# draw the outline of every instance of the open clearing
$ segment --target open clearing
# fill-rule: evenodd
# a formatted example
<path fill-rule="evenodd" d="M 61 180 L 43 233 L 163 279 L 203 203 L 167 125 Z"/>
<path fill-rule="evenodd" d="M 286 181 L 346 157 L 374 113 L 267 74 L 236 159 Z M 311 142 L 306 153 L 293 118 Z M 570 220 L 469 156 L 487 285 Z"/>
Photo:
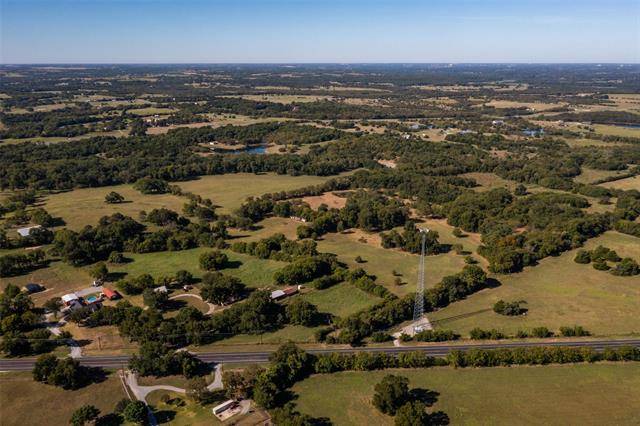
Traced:
<path fill-rule="evenodd" d="M 607 125 L 594 124 L 593 127 L 597 133 L 608 135 L 627 137 L 640 137 L 640 128 L 629 127 L 625 126 Z"/>
<path fill-rule="evenodd" d="M 328 192 L 321 195 L 304 197 L 302 201 L 306 202 L 312 209 L 317 210 L 320 206 L 320 205 L 324 204 L 330 208 L 335 208 L 339 209 L 343 208 L 346 204 L 347 198 L 338 196 L 331 192 Z"/>
<path fill-rule="evenodd" d="M 101 217 L 119 212 L 137 219 L 140 211 L 149 211 L 155 208 L 167 208 L 180 213 L 187 199 L 169 194 L 145 195 L 134 189 L 132 185 L 119 185 L 106 187 L 78 189 L 49 195 L 45 197 L 43 207 L 55 217 L 62 217 L 70 229 L 80 229 L 87 225 L 96 225 Z M 231 213 L 236 209 L 250 196 L 258 196 L 268 192 L 279 192 L 322 183 L 332 177 L 278 175 L 274 174 L 259 174 L 240 173 L 223 175 L 205 176 L 196 180 L 175 183 L 183 189 L 213 200 L 216 205 L 220 206 L 219 213 Z M 105 195 L 112 191 L 118 192 L 124 197 L 126 202 L 119 204 L 107 204 L 104 200 Z"/>
<path fill-rule="evenodd" d="M 327 100 L 331 100 L 334 98 L 330 96 L 306 95 L 273 94 L 255 95 L 229 96 L 224 96 L 224 97 L 239 98 L 255 101 L 264 101 L 285 104 L 314 102 Z"/>
<path fill-rule="evenodd" d="M 85 288 L 91 285 L 92 279 L 88 272 L 88 268 L 76 268 L 62 262 L 57 261 L 51 263 L 48 267 L 35 270 L 27 274 L 12 277 L 0 278 L 0 289 L 4 290 L 8 283 L 23 286 L 30 282 L 40 283 L 47 289 L 42 292 L 36 293 L 31 296 L 36 305 L 42 304 L 47 300 L 54 297 L 59 297 L 67 293 Z"/>
<path fill-rule="evenodd" d="M 172 276 L 179 270 L 183 269 L 188 271 L 198 278 L 206 272 L 199 268 L 199 255 L 213 248 L 201 247 L 190 250 L 148 253 L 141 254 L 135 253 L 125 253 L 125 256 L 134 261 L 121 265 L 108 265 L 110 272 L 133 277 L 148 273 L 157 278 L 165 276 Z M 36 282 L 45 286 L 46 290 L 32 295 L 34 302 L 38 305 L 53 297 L 58 297 L 68 293 L 89 287 L 93 281 L 88 272 L 91 266 L 75 268 L 62 262 L 53 262 L 48 267 L 36 270 L 28 274 L 0 279 L 0 289 L 4 289 L 8 283 L 22 286 L 30 282 Z M 260 288 L 273 285 L 273 274 L 287 263 L 270 260 L 265 260 L 254 257 L 225 250 L 230 260 L 229 266 L 221 271 L 226 274 L 238 277 L 249 287 Z M 108 282 L 108 286 L 112 287 L 115 285 Z"/>
<path fill-rule="evenodd" d="M 320 184 L 336 176 L 323 177 L 319 176 L 294 176 L 270 174 L 258 174 L 241 173 L 221 175 L 205 176 L 197 180 L 176 183 L 184 189 L 207 198 L 211 198 L 214 203 L 222 207 L 218 212 L 225 213 L 230 213 L 241 205 L 248 196 L 257 196 L 269 193 L 284 191 Z"/>
<path fill-rule="evenodd" d="M 470 178 L 476 181 L 479 186 L 473 189 L 479 192 L 487 191 L 492 189 L 501 188 L 505 188 L 511 191 L 517 186 L 517 182 L 509 180 L 504 179 L 500 177 L 493 173 L 471 172 L 469 173 L 461 174 L 460 177 L 466 178 Z"/>
<path fill-rule="evenodd" d="M 196 128 L 209 126 L 214 128 L 229 125 L 243 126 L 253 124 L 278 121 L 288 121 L 288 118 L 271 117 L 255 118 L 236 114 L 230 115 L 207 114 L 208 121 L 202 122 L 183 124 L 178 124 L 166 126 L 151 127 L 147 129 L 147 133 L 152 135 L 163 134 L 173 129 L 186 127 L 187 128 Z"/>
<path fill-rule="evenodd" d="M 148 107 L 146 108 L 131 109 L 127 110 L 128 113 L 139 116 L 145 116 L 165 114 L 170 114 L 177 111 L 173 108 L 155 107 Z"/>
<path fill-rule="evenodd" d="M 521 273 L 496 276 L 502 285 L 496 288 L 484 290 L 429 315 L 431 322 L 438 328 L 454 330 L 465 335 L 474 327 L 486 329 L 494 328 L 507 333 L 514 333 L 519 329 L 545 326 L 556 331 L 562 326 L 582 325 L 594 335 L 615 335 L 640 333 L 640 276 L 618 277 L 607 272 L 594 270 L 591 265 L 578 264 L 573 261 L 576 249 L 558 256 L 542 260 L 539 265 L 527 268 Z M 600 244 L 618 251 L 619 256 L 640 259 L 640 239 L 615 232 L 608 232 L 601 236 L 588 241 L 584 248 L 592 249 Z M 529 311 L 526 316 L 512 317 L 498 315 L 491 310 L 494 303 L 500 299 L 508 301 L 526 300 Z M 427 277 L 430 270 L 427 264 Z"/>
<path fill-rule="evenodd" d="M 323 290 L 315 290 L 304 295 L 304 299 L 316 305 L 319 312 L 330 313 L 337 316 L 344 317 L 364 309 L 382 300 L 361 290 L 350 284 L 345 282 Z"/>
<path fill-rule="evenodd" d="M 232 348 L 235 347 L 239 350 L 243 347 L 254 346 L 253 350 L 261 350 L 258 346 L 256 349 L 255 345 L 271 345 L 275 348 L 279 345 L 289 342 L 289 341 L 300 344 L 311 344 L 316 343 L 314 335 L 316 330 L 323 328 L 323 326 L 313 327 L 308 327 L 297 325 L 288 325 L 275 331 L 269 332 L 259 335 L 254 335 L 247 334 L 237 335 L 205 345 L 189 347 L 191 349 L 202 352 L 215 351 L 221 348 L 226 347 Z"/>
<path fill-rule="evenodd" d="M 598 180 L 615 176 L 621 174 L 621 172 L 617 171 L 599 170 L 582 167 L 582 173 L 573 179 L 576 182 L 585 184 L 589 184 Z M 637 185 L 640 187 L 640 180 Z M 605 186 L 606 184 L 602 185 Z"/>
<path fill-rule="evenodd" d="M 491 106 L 502 109 L 509 108 L 527 108 L 533 111 L 544 111 L 564 106 L 563 104 L 559 103 L 553 103 L 531 102 L 510 101 L 506 100 L 493 100 L 485 104 Z"/>
<path fill-rule="evenodd" d="M 4 426 L 36 426 L 56 424 L 67 424 L 73 412 L 82 405 L 91 404 L 100 409 L 103 415 L 112 412 L 117 402 L 126 397 L 121 382 L 115 373 L 111 373 L 105 381 L 87 386 L 78 390 L 66 390 L 34 381 L 30 373 L 1 373 L 0 378 L 0 423 Z"/>
<path fill-rule="evenodd" d="M 199 266 L 199 257 L 201 253 L 213 250 L 212 248 L 202 247 L 189 250 L 139 254 L 125 253 L 125 257 L 133 258 L 133 262 L 111 268 L 115 272 L 124 272 L 132 276 L 148 273 L 155 277 L 170 276 L 182 269 L 189 271 L 196 277 L 201 277 L 206 271 L 201 270 Z M 287 263 L 270 260 L 265 260 L 250 256 L 233 252 L 229 250 L 223 250 L 229 258 L 229 267 L 221 270 L 224 274 L 239 277 L 248 287 L 259 288 L 273 285 L 273 274 Z"/>
<path fill-rule="evenodd" d="M 378 283 L 385 286 L 394 293 L 402 295 L 415 291 L 419 256 L 397 250 L 385 249 L 374 242 L 379 240 L 379 235 L 371 234 L 366 237 L 367 242 L 358 241 L 363 232 L 355 232 L 351 234 L 328 234 L 323 236 L 321 241 L 318 241 L 318 251 L 337 254 L 339 259 L 351 268 L 362 268 L 369 273 L 378 277 Z M 451 252 L 434 256 L 428 256 L 425 262 L 428 273 L 425 278 L 425 285 L 430 288 L 437 283 L 445 276 L 459 272 L 464 265 L 464 258 Z M 393 274 L 394 269 L 404 284 L 399 286 L 394 284 L 396 278 Z M 360 264 L 355 261 L 358 255 L 366 262 Z"/>
<path fill-rule="evenodd" d="M 437 400 L 428 411 L 443 411 L 449 416 L 452 425 L 532 425 L 536 424 L 553 425 L 630 425 L 640 423 L 640 363 L 622 364 L 589 364 L 550 366 L 465 369 L 439 368 L 394 370 L 363 372 L 346 372 L 314 376 L 293 386 L 293 392 L 299 396 L 295 402 L 299 411 L 317 417 L 328 417 L 335 425 L 393 425 L 393 418 L 382 414 L 371 404 L 375 386 L 387 373 L 408 377 L 410 387 L 435 391 Z"/>
<path fill-rule="evenodd" d="M 634 189 L 636 190 L 640 190 L 640 176 L 631 177 L 615 181 L 609 182 L 604 183 L 599 185 L 607 188 L 625 190 L 630 190 Z"/>
<path fill-rule="evenodd" d="M 118 212 L 138 220 L 140 211 L 149 211 L 155 208 L 165 207 L 180 212 L 187 199 L 169 194 L 145 195 L 134 189 L 132 185 L 120 185 L 116 186 L 93 188 L 84 188 L 45 196 L 43 207 L 53 216 L 63 218 L 68 228 L 78 230 L 87 225 L 96 225 L 101 217 Z M 105 202 L 105 196 L 112 191 L 117 192 L 125 198 L 125 202 L 120 204 L 109 204 Z"/>

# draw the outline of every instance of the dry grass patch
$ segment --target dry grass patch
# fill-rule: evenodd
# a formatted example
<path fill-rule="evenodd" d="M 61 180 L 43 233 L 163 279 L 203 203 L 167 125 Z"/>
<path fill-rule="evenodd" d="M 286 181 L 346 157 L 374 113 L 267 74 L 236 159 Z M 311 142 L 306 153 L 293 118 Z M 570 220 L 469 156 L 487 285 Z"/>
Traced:
<path fill-rule="evenodd" d="M 599 170 L 583 167 L 580 175 L 574 178 L 575 183 L 576 182 L 585 184 L 589 184 L 598 180 L 615 176 L 620 174 L 623 172 L 617 171 Z"/>
<path fill-rule="evenodd" d="M 634 189 L 636 190 L 640 190 L 640 176 L 631 177 L 619 180 L 600 184 L 602 186 L 607 188 L 625 190 L 630 190 Z"/>
<path fill-rule="evenodd" d="M 577 264 L 573 260 L 577 250 L 573 250 L 560 256 L 543 259 L 539 264 L 516 274 L 496 276 L 502 285 L 496 288 L 484 290 L 429 315 L 430 319 L 437 327 L 454 330 L 466 335 L 474 326 L 486 329 L 494 328 L 507 333 L 515 333 L 518 329 L 545 326 L 556 331 L 562 326 L 582 325 L 595 335 L 616 335 L 640 333 L 640 276 L 619 277 L 606 272 L 596 270 L 590 265 Z M 587 242 L 584 247 L 591 250 L 598 245 L 603 245 L 617 251 L 621 257 L 627 256 L 640 260 L 640 246 L 638 238 L 614 232 L 609 232 Z M 509 301 L 518 300 L 527 300 L 528 315 L 517 317 L 506 317 L 494 313 L 490 308 L 500 299 Z"/>
<path fill-rule="evenodd" d="M 544 111 L 560 107 L 566 106 L 566 103 L 554 103 L 532 102 L 526 102 L 503 100 L 492 100 L 484 105 L 495 107 L 493 108 L 520 108 L 524 107 L 529 109 L 533 111 Z"/>
<path fill-rule="evenodd" d="M 347 198 L 339 196 L 332 192 L 328 192 L 321 195 L 304 197 L 302 201 L 306 202 L 312 209 L 317 210 L 320 205 L 324 204 L 330 208 L 334 208 L 339 209 L 343 208 L 346 204 Z"/>
<path fill-rule="evenodd" d="M 459 175 L 461 177 L 470 178 L 474 180 L 478 183 L 479 187 L 473 188 L 477 191 L 486 191 L 498 188 L 505 188 L 511 191 L 513 191 L 517 185 L 517 182 L 509 180 L 504 179 L 493 173 L 472 172 Z"/>
<path fill-rule="evenodd" d="M 57 424 L 61 425 L 68 424 L 70 417 L 75 410 L 83 405 L 90 404 L 100 409 L 103 415 L 112 412 L 118 401 L 126 397 L 122 384 L 116 373 L 110 373 L 105 381 L 87 386 L 78 390 L 66 390 L 34 381 L 30 373 L 1 373 L 0 378 L 0 423 L 4 426 L 37 426 Z"/>

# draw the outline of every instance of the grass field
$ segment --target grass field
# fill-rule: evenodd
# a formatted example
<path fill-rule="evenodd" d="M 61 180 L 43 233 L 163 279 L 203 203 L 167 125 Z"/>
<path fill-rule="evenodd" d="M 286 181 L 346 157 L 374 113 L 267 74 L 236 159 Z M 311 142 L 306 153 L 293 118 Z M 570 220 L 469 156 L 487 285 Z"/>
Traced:
<path fill-rule="evenodd" d="M 543 259 L 539 265 L 527 268 L 521 273 L 497 276 L 502 286 L 492 289 L 487 289 L 429 315 L 432 322 L 438 328 L 454 330 L 466 335 L 473 327 L 496 328 L 507 333 L 515 333 L 518 329 L 545 326 L 556 331 L 562 326 L 582 325 L 595 335 L 613 335 L 640 333 L 640 276 L 628 277 L 618 277 L 606 272 L 594 270 L 591 265 L 578 264 L 573 261 L 575 249 L 558 257 Z M 608 232 L 603 235 L 587 242 L 586 248 L 590 249 L 600 244 L 616 250 L 621 257 L 628 256 L 640 260 L 640 239 L 615 232 Z M 502 299 L 508 301 L 526 300 L 529 311 L 526 316 L 512 317 L 498 315 L 490 309 L 496 301 Z"/>
<path fill-rule="evenodd" d="M 379 236 L 373 234 L 367 237 L 367 242 L 360 242 L 359 238 L 363 233 L 358 232 L 351 234 L 326 234 L 318 244 L 318 251 L 337 254 L 339 259 L 351 268 L 361 267 L 369 273 L 378 277 L 378 283 L 384 285 L 391 291 L 399 295 L 403 295 L 415 291 L 419 256 L 401 251 L 382 248 L 379 243 Z M 459 272 L 464 266 L 464 258 L 451 252 L 434 256 L 428 256 L 425 261 L 428 272 L 425 281 L 425 286 L 430 287 L 436 284 L 445 276 Z M 395 277 L 392 272 L 395 271 L 400 274 L 400 278 L 406 284 L 399 286 L 394 284 Z M 360 263 L 355 262 L 355 256 L 360 256 L 366 263 Z"/>
<path fill-rule="evenodd" d="M 333 98 L 329 96 L 302 95 L 274 94 L 267 94 L 263 95 L 248 95 L 236 96 L 243 99 L 258 101 L 265 101 L 284 104 L 299 103 L 303 103 L 314 102 L 324 100 L 330 100 Z M 237 97 L 235 96 L 226 96 L 229 97 Z"/>
<path fill-rule="evenodd" d="M 600 185 L 607 188 L 615 189 L 626 190 L 636 189 L 634 190 L 640 190 L 640 176 L 631 177 L 615 181 L 604 183 Z"/>
<path fill-rule="evenodd" d="M 290 341 L 301 344 L 310 344 L 315 343 L 314 332 L 323 327 L 308 327 L 296 325 L 289 325 L 272 332 L 268 332 L 261 335 L 249 335 L 247 334 L 234 336 L 208 344 L 200 346 L 192 346 L 193 349 L 200 352 L 215 351 L 223 347 L 231 347 L 240 348 L 244 346 L 251 346 L 256 350 L 262 350 L 255 345 L 272 345 L 274 349 L 279 345 L 286 343 Z"/>
<path fill-rule="evenodd" d="M 608 125 L 604 125 L 596 124 L 592 126 L 597 133 L 608 135 L 627 137 L 640 137 L 640 128 L 634 128 L 622 126 Z"/>
<path fill-rule="evenodd" d="M 476 191 L 487 191 L 492 189 L 501 188 L 505 188 L 511 191 L 517 186 L 517 182 L 512 181 L 504 179 L 492 173 L 472 172 L 470 173 L 461 174 L 460 177 L 464 177 L 474 179 L 478 184 L 480 186 L 475 188 Z"/>
<path fill-rule="evenodd" d="M 228 420 L 224 423 L 220 422 L 212 413 L 211 409 L 216 405 L 215 403 L 203 405 L 197 404 L 191 401 L 183 395 L 178 393 L 159 390 L 151 393 L 147 396 L 148 403 L 152 406 L 159 424 L 169 424 L 173 426 L 200 426 L 209 425 L 232 424 L 240 426 L 252 426 L 260 424 L 268 417 L 262 410 L 253 410 L 248 414 L 242 416 L 237 415 Z M 180 403 L 162 403 L 161 398 L 166 394 L 176 401 L 183 401 Z"/>
<path fill-rule="evenodd" d="M 364 309 L 382 300 L 365 292 L 360 290 L 349 283 L 342 283 L 324 290 L 315 290 L 304 295 L 304 299 L 316 305 L 320 312 L 330 313 L 337 316 L 343 317 L 354 313 Z"/>
<path fill-rule="evenodd" d="M 619 174 L 622 172 L 616 171 L 599 170 L 587 168 L 582 168 L 582 173 L 573 179 L 576 182 L 585 184 L 589 184 L 593 182 L 604 178 L 608 178 Z M 640 187 L 640 180 L 638 184 Z"/>
<path fill-rule="evenodd" d="M 166 133 L 170 130 L 177 128 L 196 128 L 210 126 L 215 128 L 227 125 L 244 126 L 252 124 L 279 121 L 288 121 L 288 118 L 272 117 L 264 117 L 256 118 L 240 115 L 220 114 L 206 114 L 209 120 L 205 122 L 172 125 L 166 126 L 152 127 L 148 128 L 147 133 L 153 135 Z"/>
<path fill-rule="evenodd" d="M 521 107 L 529 108 L 536 111 L 544 111 L 556 108 L 563 106 L 563 104 L 557 103 L 530 102 L 525 102 L 502 100 L 493 100 L 485 104 L 497 108 L 523 108 Z"/>
<path fill-rule="evenodd" d="M 62 262 L 53 262 L 48 267 L 36 270 L 24 275 L 0 279 L 0 289 L 4 289 L 8 283 L 22 286 L 29 282 L 37 282 L 45 286 L 46 290 L 35 294 L 31 296 L 37 305 L 51 298 L 91 286 L 92 280 L 88 272 L 90 267 L 75 268 Z M 147 253 L 143 254 L 125 253 L 125 256 L 133 260 L 132 262 L 116 266 L 109 265 L 110 272 L 123 273 L 133 277 L 143 274 L 148 273 L 155 277 L 172 276 L 177 270 L 186 269 L 196 277 L 201 277 L 205 271 L 201 270 L 199 266 L 199 257 L 201 253 L 212 250 L 211 248 L 201 247 L 194 249 L 182 251 Z M 282 267 L 286 263 L 269 260 L 264 260 L 226 250 L 231 265 L 222 271 L 226 274 L 238 277 L 249 287 L 258 288 L 273 285 L 273 273 Z M 107 285 L 113 287 L 112 283 Z"/>
<path fill-rule="evenodd" d="M 296 228 L 303 223 L 290 218 L 274 217 L 270 217 L 257 224 L 258 229 L 251 231 L 247 231 L 235 230 L 231 231 L 231 235 L 245 241 L 253 241 L 265 238 L 277 233 L 283 233 L 288 239 L 297 240 Z"/>
<path fill-rule="evenodd" d="M 177 183 L 186 191 L 190 191 L 206 198 L 211 198 L 216 205 L 222 206 L 220 213 L 229 213 L 240 206 L 245 199 L 250 196 L 258 196 L 263 194 L 290 190 L 323 183 L 333 177 L 307 176 L 294 176 L 270 174 L 258 174 L 241 173 L 235 174 L 204 176 L 197 180 Z"/>
<path fill-rule="evenodd" d="M 52 262 L 48 267 L 36 270 L 24 275 L 14 277 L 0 278 L 0 289 L 4 289 L 8 283 L 22 286 L 30 282 L 40 283 L 46 287 L 45 291 L 33 294 L 32 298 L 36 304 L 40 304 L 53 297 L 59 297 L 69 292 L 85 288 L 91 285 L 92 279 L 88 273 L 87 268 L 75 268 L 62 262 Z"/>
<path fill-rule="evenodd" d="M 353 425 L 393 425 L 393 418 L 382 414 L 371 404 L 375 385 L 387 374 L 392 373 L 408 377 L 410 388 L 420 388 L 436 392 L 437 401 L 428 411 L 444 411 L 454 425 L 636 425 L 640 422 L 640 363 L 622 364 L 588 364 L 555 366 L 465 369 L 439 368 L 377 371 L 373 372 L 348 372 L 314 376 L 293 386 L 293 392 L 299 396 L 295 402 L 299 411 L 316 417 L 328 417 L 336 426 Z"/>
<path fill-rule="evenodd" d="M 187 199 L 169 194 L 145 195 L 134 189 L 131 184 L 96 188 L 85 188 L 48 195 L 43 201 L 43 207 L 55 217 L 62 217 L 70 229 L 79 229 L 89 224 L 95 225 L 102 216 L 119 212 L 137 219 L 140 211 L 163 207 L 171 209 L 180 213 Z M 322 183 L 331 177 L 303 176 L 296 177 L 285 175 L 265 174 L 259 175 L 243 173 L 226 175 L 206 176 L 196 180 L 176 183 L 183 189 L 213 200 L 215 204 L 221 206 L 218 213 L 230 213 L 241 205 L 247 197 L 261 195 L 268 192 L 284 191 Z M 103 197 L 111 191 L 119 192 L 127 201 L 121 204 L 106 204 Z"/>
<path fill-rule="evenodd" d="M 212 250 L 211 248 L 201 247 L 189 250 L 138 254 L 125 253 L 125 255 L 134 261 L 111 269 L 115 272 L 124 272 L 131 276 L 135 276 L 148 273 L 156 277 L 169 276 L 181 269 L 189 271 L 196 277 L 201 277 L 205 272 L 199 268 L 199 257 L 201 253 Z M 220 272 L 240 278 L 247 286 L 257 288 L 273 285 L 273 274 L 287 263 L 270 260 L 265 260 L 254 257 L 225 250 L 230 262 L 230 267 L 224 269 Z"/>
<path fill-rule="evenodd" d="M 137 220 L 140 210 L 150 211 L 155 208 L 165 207 L 180 212 L 187 199 L 169 194 L 151 195 L 145 195 L 134 189 L 132 185 L 113 186 L 96 188 L 84 188 L 45 196 L 43 207 L 54 217 L 62 217 L 66 223 L 66 227 L 73 229 L 80 229 L 87 225 L 96 225 L 101 217 L 118 212 L 132 217 Z M 119 204 L 108 204 L 104 202 L 105 195 L 114 190 L 123 196 L 126 202 Z"/>
<path fill-rule="evenodd" d="M 95 405 L 104 414 L 112 412 L 117 402 L 126 396 L 120 380 L 115 373 L 111 373 L 106 380 L 100 383 L 90 385 L 78 390 L 70 391 L 37 382 L 32 379 L 31 373 L 0 373 L 0 423 L 4 426 L 36 426 L 57 424 L 62 425 L 68 424 L 73 411 L 85 404 Z"/>
<path fill-rule="evenodd" d="M 176 111 L 174 108 L 154 107 L 148 107 L 146 108 L 129 109 L 127 112 L 134 115 L 141 116 L 145 116 L 165 114 L 170 114 Z"/>

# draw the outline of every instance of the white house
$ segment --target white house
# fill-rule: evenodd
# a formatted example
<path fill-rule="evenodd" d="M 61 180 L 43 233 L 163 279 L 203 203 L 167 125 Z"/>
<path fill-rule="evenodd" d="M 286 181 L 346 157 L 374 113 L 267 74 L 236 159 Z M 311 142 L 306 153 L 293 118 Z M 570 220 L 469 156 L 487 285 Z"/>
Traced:
<path fill-rule="evenodd" d="M 24 237 L 28 237 L 31 233 L 32 230 L 35 229 L 41 228 L 41 225 L 35 225 L 29 227 L 19 228 L 17 231 L 20 236 Z"/>
<path fill-rule="evenodd" d="M 65 306 L 69 306 L 73 304 L 75 302 L 74 301 L 79 303 L 79 297 L 74 293 L 70 293 L 62 296 L 61 299 Z"/>

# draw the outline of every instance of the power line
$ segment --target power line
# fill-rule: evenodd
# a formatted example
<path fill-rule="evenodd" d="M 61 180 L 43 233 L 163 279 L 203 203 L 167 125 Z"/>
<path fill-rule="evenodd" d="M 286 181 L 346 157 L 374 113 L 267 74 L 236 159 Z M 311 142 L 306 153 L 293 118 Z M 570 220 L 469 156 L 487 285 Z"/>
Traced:
<path fill-rule="evenodd" d="M 414 308 L 414 313 L 413 318 L 414 322 L 422 319 L 424 314 L 424 291 L 425 269 L 426 235 L 430 230 L 427 228 L 421 228 L 420 231 L 422 233 L 421 246 L 421 254 L 419 263 L 418 278 L 417 288 L 415 301 Z"/>

